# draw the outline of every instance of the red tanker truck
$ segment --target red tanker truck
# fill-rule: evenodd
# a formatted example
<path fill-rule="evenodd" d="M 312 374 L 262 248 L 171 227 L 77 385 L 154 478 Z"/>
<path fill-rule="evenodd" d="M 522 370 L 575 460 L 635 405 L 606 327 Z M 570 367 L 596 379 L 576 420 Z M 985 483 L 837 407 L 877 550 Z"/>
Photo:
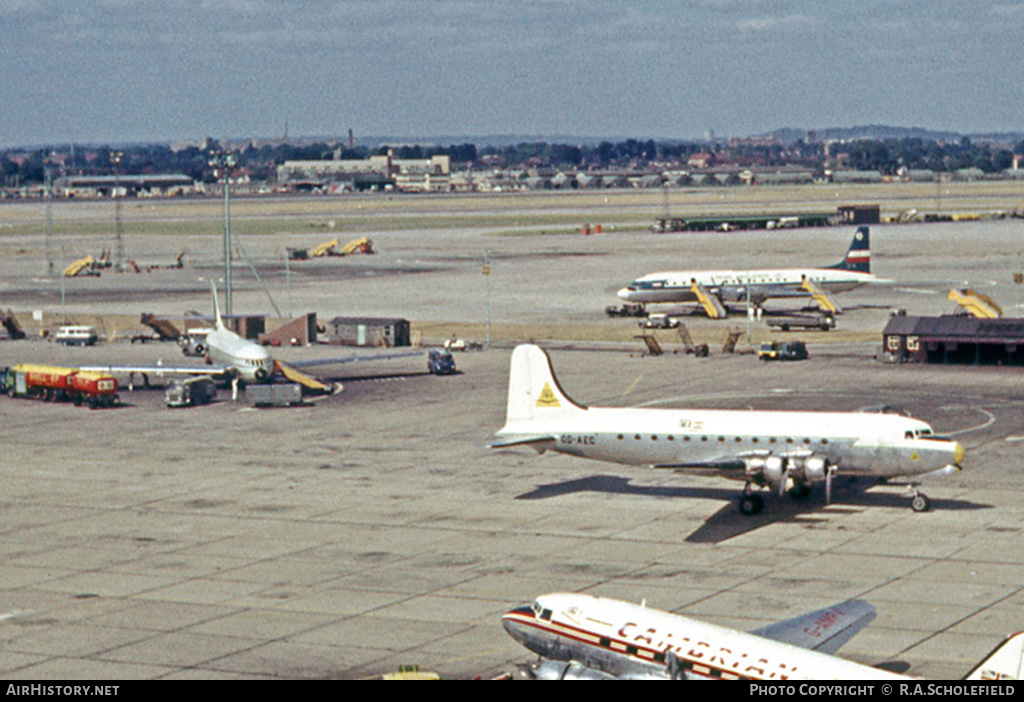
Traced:
<path fill-rule="evenodd" d="M 116 406 L 119 400 L 117 393 L 118 387 L 117 380 L 112 376 L 99 372 L 33 364 L 19 364 L 8 368 L 0 369 L 0 388 L 12 397 L 32 397 L 50 401 L 71 401 L 78 405 L 87 405 L 92 408 Z"/>

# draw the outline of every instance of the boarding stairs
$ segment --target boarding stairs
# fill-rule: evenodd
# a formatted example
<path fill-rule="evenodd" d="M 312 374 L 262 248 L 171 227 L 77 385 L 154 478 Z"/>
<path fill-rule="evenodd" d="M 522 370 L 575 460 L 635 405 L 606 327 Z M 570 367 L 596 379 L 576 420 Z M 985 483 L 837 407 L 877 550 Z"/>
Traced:
<path fill-rule="evenodd" d="M 694 279 L 691 284 L 691 289 L 704 309 L 708 317 L 712 319 L 723 319 L 727 317 L 727 311 L 721 302 L 718 297 L 709 292 L 705 287 Z"/>
<path fill-rule="evenodd" d="M 836 301 L 824 290 L 814 283 L 811 279 L 804 277 L 801 286 L 804 290 L 808 291 L 819 307 L 822 311 L 834 314 L 842 314 L 842 309 Z"/>

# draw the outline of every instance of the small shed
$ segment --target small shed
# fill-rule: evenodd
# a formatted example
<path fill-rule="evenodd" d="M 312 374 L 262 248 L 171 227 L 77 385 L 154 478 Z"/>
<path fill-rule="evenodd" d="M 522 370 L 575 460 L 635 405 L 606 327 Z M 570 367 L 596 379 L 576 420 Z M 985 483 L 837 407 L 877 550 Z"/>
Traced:
<path fill-rule="evenodd" d="M 921 317 L 898 315 L 892 317 L 883 331 L 883 349 L 888 360 L 899 363 L 908 362 L 951 364 L 1002 365 L 1024 366 L 1024 318 L 1005 318 L 987 319 L 961 315 L 951 315 L 936 317 Z"/>
<path fill-rule="evenodd" d="M 328 327 L 329 343 L 337 345 L 386 347 L 411 346 L 410 324 L 408 320 L 399 318 L 339 317 L 330 320 Z"/>

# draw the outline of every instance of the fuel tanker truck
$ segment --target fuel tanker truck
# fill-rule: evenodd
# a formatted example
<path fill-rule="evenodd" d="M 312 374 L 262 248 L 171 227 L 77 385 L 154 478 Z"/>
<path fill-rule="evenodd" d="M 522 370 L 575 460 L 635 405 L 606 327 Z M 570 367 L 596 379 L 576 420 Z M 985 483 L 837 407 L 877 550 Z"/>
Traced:
<path fill-rule="evenodd" d="M 92 408 L 117 406 L 119 399 L 117 394 L 118 386 L 116 378 L 102 372 L 90 371 L 82 371 L 77 369 L 33 364 L 20 364 L 5 368 L 0 368 L 0 389 L 12 397 L 23 397 L 36 398 L 48 401 L 70 401 L 77 405 L 86 405 Z"/>

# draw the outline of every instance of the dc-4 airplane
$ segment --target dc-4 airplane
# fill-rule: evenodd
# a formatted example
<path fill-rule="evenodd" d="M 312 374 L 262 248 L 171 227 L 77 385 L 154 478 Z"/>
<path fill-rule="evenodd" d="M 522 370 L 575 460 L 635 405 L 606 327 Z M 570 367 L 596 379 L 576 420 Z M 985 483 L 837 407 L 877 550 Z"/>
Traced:
<path fill-rule="evenodd" d="M 761 487 L 798 497 L 806 495 L 814 482 L 824 481 L 827 502 L 831 500 L 831 483 L 836 474 L 890 479 L 950 474 L 959 470 L 966 451 L 958 441 L 936 435 L 926 422 L 900 415 L 871 412 L 812 412 L 692 409 L 588 408 L 569 399 L 556 380 L 547 353 L 535 345 L 519 345 L 512 353 L 506 422 L 491 444 L 492 449 L 527 445 L 542 453 L 547 450 L 608 462 L 675 470 L 714 471 L 746 483 L 739 505 L 742 514 L 757 514 L 763 507 L 763 498 L 754 488 Z M 912 483 L 912 509 L 923 512 L 929 508 L 929 499 Z"/>
<path fill-rule="evenodd" d="M 830 655 L 874 618 L 876 610 L 864 601 L 852 600 L 748 633 L 627 602 L 581 594 L 558 593 L 541 596 L 531 604 L 516 608 L 503 615 L 503 627 L 517 641 L 541 657 L 532 674 L 540 679 L 732 679 L 772 681 L 803 680 L 871 680 L 908 679 L 895 673 L 846 660 Z M 1018 680 L 1024 665 L 1024 632 L 1009 637 L 967 675 L 966 680 Z"/>
<path fill-rule="evenodd" d="M 302 368 L 375 360 L 381 360 L 424 355 L 422 350 L 401 351 L 364 355 L 350 355 L 338 358 L 310 359 L 285 363 L 274 359 L 266 347 L 238 335 L 224 324 L 220 311 L 215 284 L 210 283 L 215 317 L 215 326 L 206 336 L 200 347 L 207 363 L 202 366 L 197 365 L 101 366 L 82 367 L 83 370 L 111 373 L 137 373 L 144 376 L 183 375 L 208 375 L 236 377 L 247 383 L 259 383 L 270 382 L 277 376 L 284 376 L 315 391 L 324 392 L 330 391 L 333 387 L 296 370 Z"/>
<path fill-rule="evenodd" d="M 842 310 L 830 294 L 848 291 L 869 283 L 889 282 L 870 274 L 869 227 L 860 227 L 856 231 L 844 259 L 835 265 L 822 268 L 766 269 L 758 270 L 698 270 L 652 273 L 635 280 L 617 293 L 618 297 L 631 303 L 700 303 L 711 318 L 723 318 L 727 315 L 725 303 L 747 303 L 758 308 L 769 298 L 794 297 L 812 298 L 826 311 L 840 314 Z"/>

